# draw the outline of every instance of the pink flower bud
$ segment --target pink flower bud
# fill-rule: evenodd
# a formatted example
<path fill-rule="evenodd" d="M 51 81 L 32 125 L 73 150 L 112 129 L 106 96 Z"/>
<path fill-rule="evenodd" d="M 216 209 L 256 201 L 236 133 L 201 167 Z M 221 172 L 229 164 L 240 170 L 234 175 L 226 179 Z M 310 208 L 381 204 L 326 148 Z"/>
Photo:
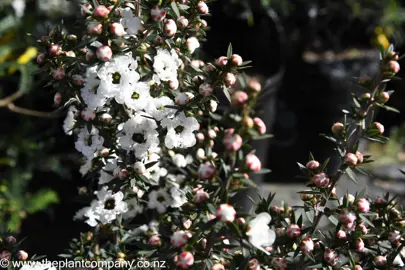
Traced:
<path fill-rule="evenodd" d="M 301 228 L 296 224 L 292 224 L 287 227 L 287 231 L 286 232 L 288 237 L 291 238 L 298 238 L 296 237 L 300 236 L 301 232 Z"/>
<path fill-rule="evenodd" d="M 51 44 L 49 51 L 52 56 L 54 56 L 59 55 L 62 51 L 62 49 L 60 45 L 56 44 L 52 45 Z"/>
<path fill-rule="evenodd" d="M 331 127 L 332 132 L 335 136 L 339 136 L 344 129 L 344 125 L 342 123 L 338 122 L 335 122 L 337 123 L 333 124 L 332 129 Z"/>
<path fill-rule="evenodd" d="M 390 68 L 393 73 L 398 73 L 400 70 L 400 66 L 398 62 L 396 61 L 390 61 L 389 64 Z"/>
<path fill-rule="evenodd" d="M 323 188 L 326 187 L 329 183 L 329 179 L 326 175 L 325 173 L 321 172 L 322 173 L 315 174 L 312 179 L 312 181 L 317 185 L 315 186 Z"/>
<path fill-rule="evenodd" d="M 231 103 L 234 105 L 238 105 L 246 103 L 246 102 L 248 99 L 248 94 L 245 92 L 241 91 L 237 91 L 233 93 L 231 97 Z"/>
<path fill-rule="evenodd" d="M 209 198 L 209 194 L 203 190 L 201 189 L 200 189 L 195 193 L 194 198 L 193 197 L 195 203 L 201 203 L 208 199 Z"/>
<path fill-rule="evenodd" d="M 236 79 L 235 75 L 231 73 L 227 73 L 225 76 L 225 83 L 227 87 L 229 87 L 235 84 L 236 80 Z"/>
<path fill-rule="evenodd" d="M 151 236 L 150 236 L 148 240 L 148 244 L 151 245 L 156 246 L 160 246 L 161 244 L 161 240 L 159 236 L 160 235 L 155 234 Z"/>
<path fill-rule="evenodd" d="M 63 68 L 59 67 L 53 70 L 52 71 L 52 77 L 56 80 L 62 80 L 65 76 L 65 70 Z"/>
<path fill-rule="evenodd" d="M 225 270 L 225 266 L 223 264 L 217 263 L 213 265 L 210 270 Z"/>
<path fill-rule="evenodd" d="M 104 148 L 99 151 L 99 156 L 104 157 L 108 157 L 110 150 L 108 148 Z"/>
<path fill-rule="evenodd" d="M 352 205 L 354 203 L 355 199 L 355 198 L 352 194 L 348 193 L 350 194 L 345 194 L 340 200 L 340 204 L 343 204 L 344 203 L 344 199 L 347 200 L 350 205 Z"/>
<path fill-rule="evenodd" d="M 217 110 L 218 102 L 214 100 L 210 100 L 210 105 L 209 103 L 210 107 L 210 111 L 212 112 L 215 112 Z"/>
<path fill-rule="evenodd" d="M 84 79 L 81 75 L 75 74 L 76 75 L 72 75 L 72 77 L 74 84 L 80 86 L 84 84 Z"/>
<path fill-rule="evenodd" d="M 302 253 L 307 254 L 312 253 L 312 252 L 314 248 L 314 244 L 313 240 L 309 237 L 307 237 L 303 239 L 299 246 Z"/>
<path fill-rule="evenodd" d="M 96 54 L 98 59 L 102 61 L 110 61 L 112 57 L 112 51 L 110 47 L 108 46 L 102 46 L 98 48 L 97 49 Z"/>
<path fill-rule="evenodd" d="M 240 66 L 243 62 L 242 57 L 237 54 L 233 54 L 231 58 L 231 61 L 234 66 Z"/>
<path fill-rule="evenodd" d="M 177 23 L 180 29 L 181 28 L 186 28 L 189 24 L 189 23 L 188 19 L 183 16 L 181 16 L 177 19 Z"/>
<path fill-rule="evenodd" d="M 171 245 L 175 247 L 181 247 L 185 245 L 190 237 L 191 237 L 191 234 L 186 232 L 182 230 L 180 230 L 175 232 L 174 232 L 172 236 L 171 237 Z"/>
<path fill-rule="evenodd" d="M 218 58 L 215 62 L 216 65 L 220 67 L 226 66 L 228 62 L 228 58 L 224 56 L 222 56 Z"/>
<path fill-rule="evenodd" d="M 252 120 L 254 121 L 254 125 L 256 129 L 259 133 L 260 134 L 265 134 L 266 132 L 266 126 L 264 122 L 260 118 L 256 117 Z"/>
<path fill-rule="evenodd" d="M 6 238 L 6 242 L 9 244 L 13 244 L 12 245 L 16 243 L 17 242 L 16 238 L 10 235 L 11 236 L 7 236 Z"/>
<path fill-rule="evenodd" d="M 254 258 L 250 260 L 248 264 L 248 266 L 249 270 L 261 270 L 260 264 L 258 260 Z"/>
<path fill-rule="evenodd" d="M 199 85 L 199 92 L 202 96 L 206 97 L 212 94 L 213 90 L 213 88 L 211 84 L 206 83 Z"/>
<path fill-rule="evenodd" d="M 401 239 L 401 233 L 399 231 L 395 230 L 391 232 L 390 231 L 388 235 L 388 239 L 392 244 L 396 245 L 400 243 Z"/>
<path fill-rule="evenodd" d="M 191 55 L 196 49 L 200 47 L 200 44 L 197 38 L 195 37 L 191 37 L 186 40 L 186 45 Z"/>
<path fill-rule="evenodd" d="M 317 169 L 320 165 L 318 161 L 314 160 L 310 160 L 312 161 L 309 161 L 306 165 L 307 168 L 313 170 Z"/>
<path fill-rule="evenodd" d="M 205 137 L 203 133 L 198 133 L 196 134 L 196 138 L 199 142 L 203 142 L 205 139 Z"/>
<path fill-rule="evenodd" d="M 374 202 L 374 204 L 378 207 L 384 207 L 387 203 L 387 201 L 385 199 L 381 197 L 377 197 Z"/>
<path fill-rule="evenodd" d="M 272 262 L 273 266 L 274 266 L 275 270 L 286 270 L 287 268 L 287 264 L 286 259 L 285 259 L 281 257 L 276 257 L 278 258 L 274 258 Z"/>
<path fill-rule="evenodd" d="M 94 53 L 92 50 L 87 50 L 85 57 L 87 62 L 88 61 L 92 60 L 95 54 Z"/>
<path fill-rule="evenodd" d="M 151 18 L 155 21 L 162 21 L 166 16 L 166 12 L 164 8 L 160 8 L 159 6 L 153 6 L 151 10 Z"/>
<path fill-rule="evenodd" d="M 225 130 L 225 133 L 223 141 L 224 145 L 226 150 L 231 151 L 238 151 L 241 147 L 243 143 L 243 141 L 240 135 L 234 133 L 234 129 L 232 128 Z"/>
<path fill-rule="evenodd" d="M 377 122 L 374 122 L 374 128 L 378 130 L 381 135 L 384 133 L 384 127 L 381 123 Z"/>
<path fill-rule="evenodd" d="M 357 150 L 356 154 L 355 154 L 358 160 L 359 165 L 360 164 L 363 163 L 364 159 L 364 157 L 362 153 L 358 151 Z"/>
<path fill-rule="evenodd" d="M 185 93 L 182 93 L 178 94 L 175 98 L 175 103 L 179 105 L 185 105 L 189 103 L 190 99 L 189 95 L 188 95 Z"/>
<path fill-rule="evenodd" d="M 61 103 L 62 99 L 62 95 L 58 92 L 56 94 L 55 92 L 54 99 L 54 103 L 55 105 L 59 105 Z"/>
<path fill-rule="evenodd" d="M 98 22 L 89 22 L 87 26 L 87 32 L 92 35 L 100 35 L 102 32 L 102 28 L 103 30 L 102 24 L 101 24 Z"/>
<path fill-rule="evenodd" d="M 205 67 L 205 71 L 209 73 L 210 72 L 214 71 L 216 69 L 215 66 L 210 63 L 206 65 L 208 66 Z"/>
<path fill-rule="evenodd" d="M 364 224 L 360 224 L 358 227 L 362 233 L 362 234 L 366 235 L 368 233 L 368 229 L 367 228 Z"/>
<path fill-rule="evenodd" d="M 358 159 L 355 154 L 351 153 L 347 153 L 345 157 L 344 156 L 344 160 L 345 164 L 349 166 L 349 167 L 353 167 L 357 165 Z"/>
<path fill-rule="evenodd" d="M 356 220 L 356 214 L 348 209 L 342 209 L 341 213 L 340 214 L 340 221 L 345 224 L 352 223 Z"/>
<path fill-rule="evenodd" d="M 340 229 L 337 233 L 337 235 L 336 235 L 338 239 L 345 240 L 346 240 L 347 236 L 345 231 L 341 230 Z"/>
<path fill-rule="evenodd" d="M 199 167 L 198 171 L 198 175 L 200 179 L 205 180 L 212 178 L 216 171 L 216 170 L 215 166 L 211 163 L 210 162 L 206 162 L 202 164 Z"/>
<path fill-rule="evenodd" d="M 355 270 L 363 270 L 363 268 L 359 265 L 354 265 L 356 266 L 352 269 Z"/>
<path fill-rule="evenodd" d="M 172 37 L 176 34 L 177 30 L 177 26 L 174 20 L 170 19 L 168 20 L 167 20 L 164 26 L 164 32 L 167 37 Z"/>
<path fill-rule="evenodd" d="M 111 123 L 112 119 L 112 116 L 111 115 L 107 113 L 103 113 L 100 117 L 100 120 L 104 123 L 108 124 Z"/>
<path fill-rule="evenodd" d="M 192 253 L 187 251 L 182 251 L 177 257 L 176 265 L 181 268 L 183 269 L 187 269 L 194 264 L 194 257 Z"/>
<path fill-rule="evenodd" d="M 106 7 L 104 5 L 100 5 L 96 7 L 93 12 L 93 16 L 97 18 L 107 18 L 110 12 L 110 10 Z"/>
<path fill-rule="evenodd" d="M 390 94 L 389 96 L 388 92 L 382 92 L 377 96 L 376 101 L 383 104 L 386 103 L 390 98 Z"/>
<path fill-rule="evenodd" d="M 42 64 L 45 60 L 45 58 L 46 58 L 44 53 L 40 53 L 40 55 L 39 53 L 36 59 L 36 60 L 38 64 Z"/>
<path fill-rule="evenodd" d="M 87 108 L 86 108 L 82 110 L 81 114 L 82 118 L 86 121 L 89 121 L 94 120 L 95 116 L 96 116 L 96 112 Z"/>
<path fill-rule="evenodd" d="M 336 251 L 328 248 L 326 248 L 323 257 L 325 262 L 328 264 L 333 266 L 338 262 L 339 258 L 339 257 Z"/>
<path fill-rule="evenodd" d="M 198 2 L 198 6 L 197 4 L 199 10 L 201 13 L 202 14 L 208 14 L 209 10 L 209 9 L 206 3 L 202 1 Z"/>
<path fill-rule="evenodd" d="M 370 209 L 370 205 L 369 201 L 365 198 L 361 198 L 359 199 L 357 204 L 360 211 L 360 212 L 364 213 L 368 213 Z"/>
<path fill-rule="evenodd" d="M 110 26 L 110 32 L 116 36 L 121 37 L 125 35 L 126 33 L 122 24 L 116 22 L 114 23 Z"/>
<path fill-rule="evenodd" d="M 4 250 L 0 252 L 0 258 L 2 261 L 9 262 L 11 258 L 11 253 L 9 251 L 5 250 Z"/>
<path fill-rule="evenodd" d="M 137 162 L 135 162 L 134 166 L 133 164 L 134 171 L 138 174 L 143 174 L 147 171 L 146 170 L 145 164 L 139 161 Z"/>
<path fill-rule="evenodd" d="M 249 89 L 257 93 L 261 91 L 261 84 L 256 80 L 250 80 L 248 84 Z"/>
<path fill-rule="evenodd" d="M 227 204 L 221 204 L 217 209 L 215 214 L 216 218 L 222 222 L 232 222 L 234 221 L 236 216 L 236 212 L 234 208 L 231 205 Z"/>
<path fill-rule="evenodd" d="M 361 238 L 357 238 L 359 239 L 356 239 L 356 250 L 359 252 L 364 252 L 364 243 L 362 239 Z"/>
<path fill-rule="evenodd" d="M 118 174 L 118 178 L 122 180 L 126 179 L 128 175 L 128 173 L 127 169 L 121 169 Z"/>
<path fill-rule="evenodd" d="M 17 258 L 22 261 L 26 261 L 28 258 L 28 253 L 23 250 L 19 250 L 17 253 Z"/>
<path fill-rule="evenodd" d="M 376 256 L 375 259 L 375 264 L 378 266 L 382 266 L 386 265 L 387 261 L 387 260 L 386 256 L 384 256 L 378 255 L 380 256 Z"/>
<path fill-rule="evenodd" d="M 245 164 L 248 170 L 255 172 L 257 172 L 261 170 L 261 162 L 257 156 L 253 154 L 248 154 L 246 157 Z"/>
<path fill-rule="evenodd" d="M 93 8 L 91 4 L 87 3 L 81 6 L 81 14 L 84 16 L 92 13 Z"/>

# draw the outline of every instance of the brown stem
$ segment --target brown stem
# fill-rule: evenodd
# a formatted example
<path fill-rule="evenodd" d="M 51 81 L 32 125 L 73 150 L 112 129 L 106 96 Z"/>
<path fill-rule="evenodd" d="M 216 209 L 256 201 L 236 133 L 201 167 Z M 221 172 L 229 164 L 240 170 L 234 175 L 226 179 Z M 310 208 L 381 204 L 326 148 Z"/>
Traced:
<path fill-rule="evenodd" d="M 21 114 L 38 117 L 53 118 L 58 117 L 58 115 L 57 115 L 52 112 L 44 112 L 28 109 L 19 107 L 14 104 L 14 103 L 11 102 L 7 104 L 7 108 L 11 111 Z"/>
<path fill-rule="evenodd" d="M 6 97 L 7 98 L 0 99 L 0 107 L 4 107 L 11 103 L 22 96 L 24 92 L 19 90 L 14 93 Z"/>

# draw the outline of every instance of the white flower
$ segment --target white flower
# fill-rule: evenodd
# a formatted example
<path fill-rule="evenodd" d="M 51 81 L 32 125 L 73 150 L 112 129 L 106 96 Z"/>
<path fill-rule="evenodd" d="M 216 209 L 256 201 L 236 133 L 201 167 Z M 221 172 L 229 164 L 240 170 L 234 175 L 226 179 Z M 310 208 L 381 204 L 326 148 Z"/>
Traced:
<path fill-rule="evenodd" d="M 157 54 L 154 58 L 154 62 L 153 67 L 160 80 L 165 81 L 177 81 L 177 71 L 179 67 L 182 63 L 174 49 L 172 49 L 170 53 L 167 49 L 158 49 Z"/>
<path fill-rule="evenodd" d="M 166 177 L 166 186 L 169 187 L 175 187 L 179 188 L 181 183 L 183 183 L 186 178 L 186 176 L 182 174 L 172 175 L 174 174 L 168 174 Z"/>
<path fill-rule="evenodd" d="M 106 162 L 105 166 L 100 170 L 100 175 L 99 179 L 98 184 L 101 185 L 105 184 L 109 182 L 115 178 L 119 172 L 120 168 L 119 168 L 117 163 L 118 159 L 114 154 L 114 158 L 110 159 L 107 159 Z"/>
<path fill-rule="evenodd" d="M 152 102 L 152 97 L 150 96 L 149 85 L 146 83 L 142 82 L 139 82 L 135 83 L 131 90 L 124 93 L 123 94 L 124 98 L 122 99 L 128 107 L 135 110 L 135 111 L 142 110 L 146 107 Z"/>
<path fill-rule="evenodd" d="M 200 44 L 197 38 L 193 37 L 191 37 L 187 39 L 186 44 L 187 47 L 190 53 L 192 54 L 195 50 L 196 49 L 200 47 Z"/>
<path fill-rule="evenodd" d="M 172 199 L 170 206 L 173 208 L 178 208 L 182 206 L 183 204 L 187 202 L 187 199 L 185 195 L 185 192 L 181 190 L 176 187 L 172 187 L 170 190 L 171 195 Z"/>
<path fill-rule="evenodd" d="M 95 205 L 96 207 L 97 202 L 95 199 L 91 204 L 91 206 L 80 209 L 75 215 L 73 219 L 75 220 L 80 219 L 87 218 L 87 220 L 85 221 L 88 225 L 93 227 L 97 226 L 98 222 L 97 221 L 97 216 L 95 212 L 94 211 Z"/>
<path fill-rule="evenodd" d="M 82 165 L 79 170 L 82 175 L 83 176 L 87 174 L 88 172 L 92 167 L 92 158 L 86 158 L 86 160 Z"/>
<path fill-rule="evenodd" d="M 111 223 L 112 221 L 116 219 L 117 215 L 122 214 L 128 211 L 128 207 L 127 203 L 123 201 L 124 194 L 120 191 L 114 194 L 113 195 L 112 191 L 107 189 L 107 187 L 104 187 L 100 190 L 95 192 L 98 199 L 97 203 L 94 208 L 98 220 L 103 224 Z"/>
<path fill-rule="evenodd" d="M 156 164 L 148 168 L 145 173 L 145 176 L 151 180 L 153 180 L 154 183 L 158 184 L 161 177 L 162 177 L 166 176 L 167 172 L 168 171 L 164 168 L 159 166 L 159 163 L 156 163 Z"/>
<path fill-rule="evenodd" d="M 151 209 L 156 209 L 158 213 L 162 214 L 166 212 L 167 207 L 169 207 L 171 202 L 171 199 L 169 194 L 164 189 L 160 189 L 158 190 L 154 190 L 150 192 L 148 197 L 149 199 L 148 204 L 148 208 Z"/>
<path fill-rule="evenodd" d="M 87 128 L 87 127 L 82 128 L 78 135 L 78 139 L 75 143 L 75 148 L 85 156 L 92 159 L 94 157 L 94 153 L 102 149 L 103 148 L 104 138 L 98 135 L 98 129 L 93 126 L 92 127 L 90 133 Z"/>
<path fill-rule="evenodd" d="M 86 77 L 83 88 L 81 90 L 81 96 L 89 109 L 95 109 L 104 105 L 107 99 L 99 89 L 101 82 L 99 78 L 98 77 L 97 70 L 97 66 L 93 66 L 93 67 L 88 68 L 86 72 Z"/>
<path fill-rule="evenodd" d="M 181 247 L 183 246 L 187 243 L 188 239 L 192 237 L 191 233 L 181 230 L 174 232 L 170 239 L 172 246 L 177 247 Z"/>
<path fill-rule="evenodd" d="M 151 115 L 156 121 L 160 121 L 165 118 L 169 117 L 173 117 L 176 111 L 176 109 L 168 108 L 164 106 L 173 105 L 175 105 L 174 104 L 173 100 L 168 97 L 164 96 L 162 96 L 162 97 L 150 99 L 145 108 L 144 109 L 147 113 Z"/>
<path fill-rule="evenodd" d="M 248 226 L 248 230 L 246 234 L 249 238 L 249 242 L 258 249 L 263 251 L 264 253 L 269 254 L 264 248 L 270 246 L 274 243 L 276 236 L 275 232 L 269 228 L 268 224 L 271 222 L 271 217 L 268 213 L 264 212 L 257 215 L 254 219 L 249 222 Z"/>
<path fill-rule="evenodd" d="M 11 4 L 15 11 L 17 17 L 20 18 L 24 15 L 24 13 L 26 5 L 25 0 L 13 0 Z"/>
<path fill-rule="evenodd" d="M 77 111 L 77 110 L 74 106 L 70 106 L 68 110 L 67 115 L 64 121 L 63 126 L 63 127 L 65 134 L 70 135 L 72 135 L 73 131 L 72 131 L 75 125 L 76 121 L 74 116 Z"/>
<path fill-rule="evenodd" d="M 124 213 L 123 214 L 123 218 L 126 219 L 134 218 L 137 215 L 143 212 L 143 207 L 139 202 L 137 198 L 135 198 L 125 201 L 127 203 L 128 211 Z"/>
<path fill-rule="evenodd" d="M 189 164 L 193 162 L 192 156 L 188 155 L 185 157 L 181 154 L 175 154 L 172 158 L 173 163 L 178 167 L 181 168 L 185 167 Z"/>
<path fill-rule="evenodd" d="M 150 148 L 159 144 L 158 133 L 156 130 L 157 126 L 156 122 L 149 118 L 142 116 L 138 114 L 134 114 L 123 126 L 123 128 L 119 135 L 119 143 L 123 149 L 129 151 L 133 150 L 136 157 L 141 159 L 146 157 Z"/>
<path fill-rule="evenodd" d="M 166 147 L 170 149 L 177 148 L 186 148 L 191 147 L 195 145 L 196 141 L 195 135 L 192 133 L 197 130 L 198 124 L 197 120 L 193 117 L 186 117 L 182 111 L 181 113 L 171 119 L 167 118 L 163 119 L 161 123 L 162 127 L 167 128 L 167 133 L 165 139 L 165 143 Z"/>
<path fill-rule="evenodd" d="M 127 7 L 122 12 L 122 16 L 123 16 L 120 22 L 124 27 L 127 34 L 134 36 L 134 35 L 142 33 L 144 31 L 144 27 L 141 19 L 133 14 L 133 12 L 131 8 Z"/>

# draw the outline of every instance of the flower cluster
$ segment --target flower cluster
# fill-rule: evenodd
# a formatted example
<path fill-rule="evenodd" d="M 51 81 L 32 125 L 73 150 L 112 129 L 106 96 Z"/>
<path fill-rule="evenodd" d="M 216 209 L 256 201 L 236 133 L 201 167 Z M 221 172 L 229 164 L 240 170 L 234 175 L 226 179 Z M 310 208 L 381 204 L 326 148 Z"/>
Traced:
<path fill-rule="evenodd" d="M 274 195 L 259 200 L 254 214 L 242 213 L 232 201 L 232 196 L 240 190 L 254 185 L 250 174 L 266 172 L 250 144 L 251 140 L 268 138 L 265 124 L 256 114 L 254 107 L 261 90 L 260 83 L 245 78 L 240 72 L 248 64 L 229 47 L 227 54 L 210 63 L 197 58 L 196 53 L 204 36 L 207 23 L 201 18 L 209 12 L 207 4 L 200 0 L 164 1 L 101 0 L 83 2 L 81 10 L 85 30 L 82 36 L 69 35 L 56 28 L 38 40 L 43 52 L 36 59 L 57 91 L 54 96 L 55 106 L 69 109 L 63 127 L 66 133 L 76 137 L 75 147 L 83 156 L 82 175 L 91 180 L 88 188 L 82 188 L 81 193 L 92 197 L 87 206 L 77 212 L 74 219 L 83 220 L 93 229 L 72 242 L 67 257 L 94 260 L 145 260 L 165 259 L 171 269 L 286 269 L 290 266 L 299 269 L 320 262 L 315 268 L 329 267 L 392 266 L 395 262 L 402 264 L 401 256 L 403 237 L 401 214 L 387 197 L 373 202 L 363 194 L 347 195 L 332 209 L 326 203 L 336 199 L 335 186 L 344 172 L 354 179 L 354 171 L 364 172 L 360 165 L 371 161 L 357 150 L 359 137 L 383 141 L 384 127 L 379 123 L 369 123 L 367 116 L 376 107 L 392 109 L 384 104 L 393 92 L 385 92 L 383 85 L 399 71 L 396 53 L 391 49 L 382 53 L 381 77 L 377 84 L 371 79 L 361 79 L 360 84 L 371 92 L 356 98 L 352 112 L 345 111 L 344 123 L 333 124 L 331 140 L 336 143 L 343 162 L 337 173 L 326 172 L 327 161 L 321 164 L 312 156 L 306 166 L 299 164 L 309 181 L 308 190 L 301 193 L 306 214 L 299 216 L 291 207 L 270 205 Z M 330 235 L 317 231 L 317 225 L 324 214 L 337 226 Z M 393 249 L 380 247 L 381 240 L 388 240 Z"/>

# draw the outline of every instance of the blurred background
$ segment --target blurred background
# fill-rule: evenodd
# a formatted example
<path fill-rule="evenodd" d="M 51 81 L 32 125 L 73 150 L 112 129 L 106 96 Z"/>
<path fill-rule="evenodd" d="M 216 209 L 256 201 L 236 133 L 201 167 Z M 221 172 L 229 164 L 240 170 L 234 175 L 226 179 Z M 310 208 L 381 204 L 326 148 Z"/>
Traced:
<path fill-rule="evenodd" d="M 265 167 L 272 169 L 271 173 L 255 179 L 261 187 L 261 193 L 278 192 L 277 198 L 281 198 L 291 204 L 300 203 L 296 193 L 304 184 L 303 180 L 295 176 L 300 174 L 296 162 L 306 163 L 310 150 L 320 162 L 331 156 L 329 171 L 337 167 L 338 161 L 333 151 L 333 145 L 321 137 L 319 133 L 328 133 L 332 124 L 340 119 L 342 109 L 346 109 L 351 100 L 351 92 L 362 93 L 349 79 L 366 75 L 373 76 L 378 70 L 378 45 L 387 46 L 391 42 L 395 44 L 396 51 L 405 52 L 405 4 L 399 0 L 340 0 L 221 0 L 210 3 L 210 15 L 206 20 L 211 28 L 207 33 L 207 40 L 197 56 L 209 60 L 224 55 L 230 42 L 234 51 L 247 60 L 252 60 L 253 67 L 246 72 L 261 82 L 263 89 L 258 110 L 274 138 L 255 145 Z M 79 172 L 80 157 L 74 148 L 73 139 L 62 132 L 63 117 L 49 117 L 47 113 L 53 111 L 53 97 L 55 90 L 48 88 L 42 74 L 31 75 L 37 70 L 35 40 L 63 20 L 66 30 L 72 33 L 81 33 L 74 24 L 81 14 L 77 7 L 79 0 L 0 0 L 0 233 L 10 233 L 27 237 L 22 246 L 31 254 L 45 254 L 52 258 L 61 253 L 71 238 L 76 237 L 87 228 L 84 224 L 72 220 L 73 215 L 82 205 L 78 198 L 80 187 L 86 185 Z M 371 197 L 389 191 L 403 198 L 405 194 L 405 180 L 397 168 L 405 169 L 405 114 L 379 111 L 376 119 L 385 126 L 386 134 L 391 136 L 391 141 L 385 145 L 362 142 L 362 151 L 372 154 L 377 161 L 367 167 L 374 177 L 361 177 L 357 186 L 343 178 L 339 192 L 367 187 Z M 404 81 L 396 81 L 389 86 L 397 91 L 388 105 L 405 112 Z M 403 77 L 404 69 L 399 72 L 399 77 Z"/>

